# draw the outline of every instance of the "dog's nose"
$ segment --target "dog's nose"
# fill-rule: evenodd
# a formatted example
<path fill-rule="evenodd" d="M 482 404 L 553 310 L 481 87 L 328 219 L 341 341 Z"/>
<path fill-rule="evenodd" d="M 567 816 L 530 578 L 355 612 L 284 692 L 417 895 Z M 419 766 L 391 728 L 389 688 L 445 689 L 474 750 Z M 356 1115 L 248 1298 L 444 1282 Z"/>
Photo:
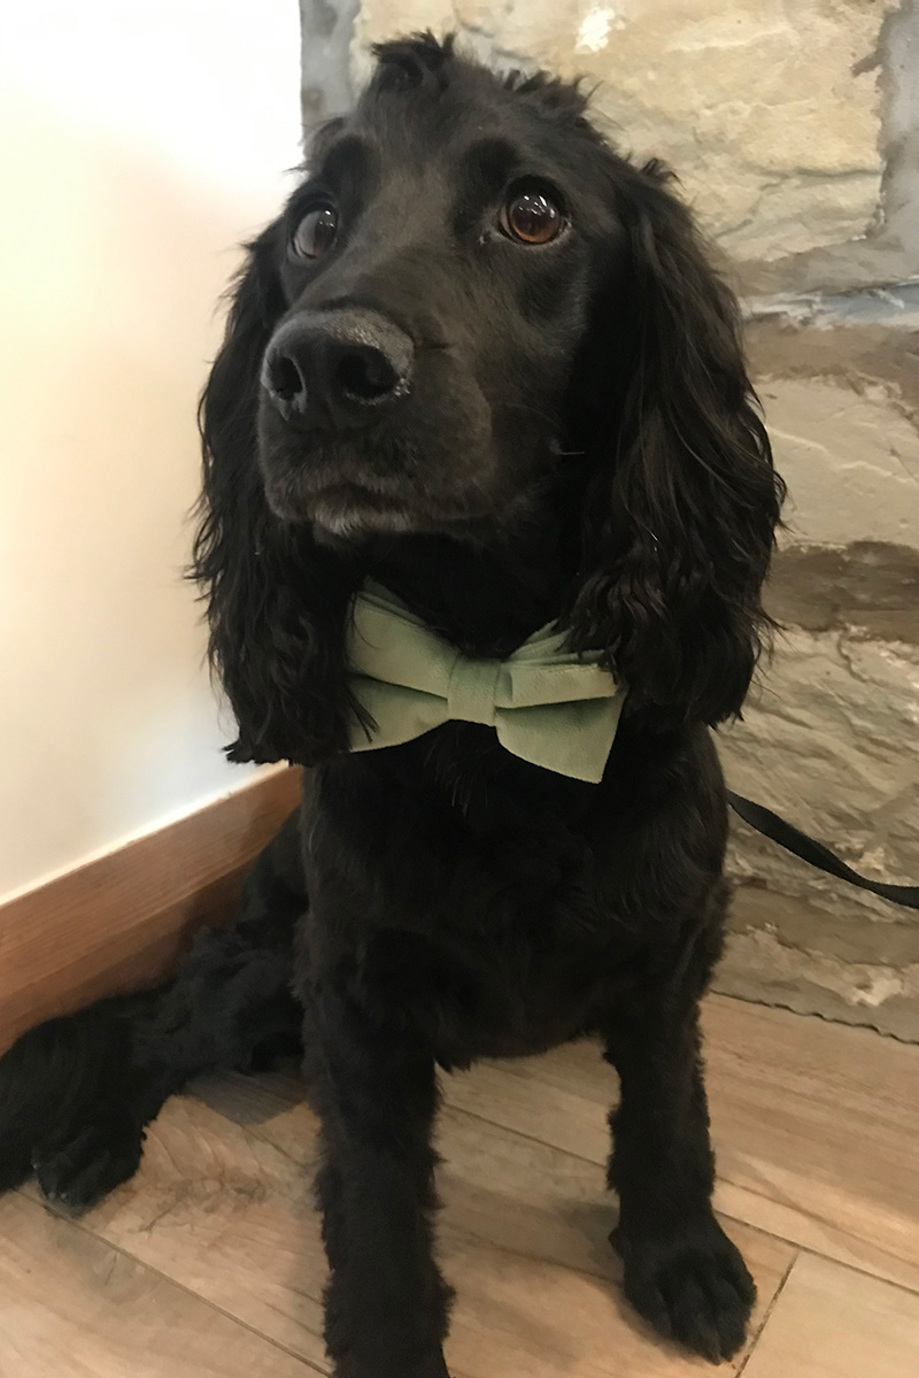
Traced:
<path fill-rule="evenodd" d="M 285 420 L 298 420 L 360 426 L 374 419 L 381 409 L 406 394 L 409 389 L 415 350 L 409 335 L 377 312 L 359 309 L 306 312 L 286 322 L 278 331 L 266 351 L 262 372 L 262 386 Z"/>

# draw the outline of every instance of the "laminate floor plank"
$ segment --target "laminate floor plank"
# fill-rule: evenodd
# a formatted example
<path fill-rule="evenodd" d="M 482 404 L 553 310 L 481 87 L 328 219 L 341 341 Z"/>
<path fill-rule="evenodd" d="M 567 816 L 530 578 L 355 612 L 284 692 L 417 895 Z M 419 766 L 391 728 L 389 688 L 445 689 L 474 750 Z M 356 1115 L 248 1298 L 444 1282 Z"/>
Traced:
<path fill-rule="evenodd" d="M 727 1215 L 806 1248 L 919 1291 L 919 1049 L 870 1032 L 715 996 L 705 1007 L 707 1078 L 719 1172 L 716 1205 Z M 490 1063 L 444 1083 L 448 1103 L 602 1164 L 610 1144 L 606 1116 L 617 1095 L 616 1079 L 594 1043 L 587 1041 L 560 1048 L 542 1058 Z"/>
<path fill-rule="evenodd" d="M 0 1372 L 4 1378 L 316 1378 L 316 1370 L 102 1241 L 15 1192 L 0 1200 Z"/>
<path fill-rule="evenodd" d="M 815 1255 L 800 1255 L 743 1371 L 743 1378 L 908 1378 L 919 1373 L 919 1295 Z"/>
<path fill-rule="evenodd" d="M 438 1178 L 443 1207 L 439 1223 L 441 1266 L 458 1293 L 450 1342 L 451 1371 L 466 1378 L 522 1373 L 590 1378 L 687 1373 L 700 1365 L 647 1332 L 620 1294 L 621 1267 L 607 1239 L 616 1212 L 597 1165 L 447 1106 L 442 1116 L 438 1147 L 445 1160 Z M 326 1364 L 321 1335 L 321 1298 L 327 1274 L 310 1184 L 316 1157 L 317 1122 L 305 1102 L 294 1100 L 295 1081 L 263 1086 L 237 1078 L 202 1088 L 200 1096 L 174 1098 L 151 1129 L 141 1171 L 82 1221 L 84 1228 L 316 1366 Z M 789 1245 L 742 1226 L 730 1226 L 756 1277 L 760 1294 L 758 1318 L 763 1316 L 794 1256 Z"/>
<path fill-rule="evenodd" d="M 729 1214 L 828 1257 L 919 1291 L 919 1045 L 906 1045 L 863 1028 L 853 1028 L 718 997 L 710 1001 L 706 1012 L 712 1113 L 719 1154 L 718 1206 Z"/>
<path fill-rule="evenodd" d="M 149 1131 L 141 1170 L 80 1221 L 84 1228 L 315 1365 L 327 1369 L 322 1333 L 321 1297 L 326 1271 L 312 1189 L 316 1136 L 314 1119 L 304 1104 L 284 1107 L 260 1128 L 237 1125 L 196 1098 L 173 1097 Z"/>
<path fill-rule="evenodd" d="M 673 1378 L 710 1367 L 649 1334 L 621 1296 L 620 1268 L 607 1239 L 616 1211 L 603 1183 L 609 1136 L 606 1117 L 618 1086 L 596 1045 L 584 1041 L 536 1059 L 488 1063 L 443 1081 L 445 1101 L 438 1127 L 441 1265 L 458 1294 L 447 1355 L 454 1378 Z M 725 1369 L 752 1378 L 773 1378 L 769 1360 L 790 1304 L 821 1291 L 800 1246 L 829 1256 L 830 1279 L 863 1279 L 872 1297 L 900 1296 L 880 1278 L 919 1288 L 919 1051 L 869 1033 L 715 997 L 706 1004 L 709 1080 L 720 1173 L 717 1200 L 757 1279 L 760 1295 L 750 1349 Z M 37 1204 L 34 1185 L 12 1200 L 31 1213 L 14 1222 L 22 1235 L 37 1230 L 35 1248 L 43 1259 L 63 1230 L 50 1285 L 67 1297 L 67 1269 L 77 1269 L 81 1303 L 65 1317 L 64 1332 L 86 1315 L 89 1338 L 70 1345 L 77 1356 L 111 1323 L 116 1347 L 136 1310 L 139 1334 L 151 1326 L 144 1290 L 126 1290 L 110 1323 L 104 1270 L 132 1270 L 211 1315 L 306 1374 L 328 1370 L 321 1335 L 325 1265 L 311 1183 L 317 1155 L 317 1126 L 295 1068 L 255 1078 L 232 1076 L 198 1085 L 170 1103 L 151 1128 L 141 1172 L 76 1225 L 55 1218 Z M 5 1378 L 51 1378 L 40 1329 L 23 1314 L 31 1303 L 41 1316 L 41 1293 L 15 1290 L 8 1263 L 0 1296 L 0 1373 Z M 181 1373 L 166 1350 L 160 1369 L 125 1365 L 110 1378 L 170 1378 Z M 109 1378 L 109 1369 L 86 1367 L 54 1370 L 54 1378 Z M 213 1378 L 236 1378 L 235 1355 L 216 1354 Z M 89 1246 L 101 1249 L 98 1275 L 80 1259 Z M 911 1317 L 915 1298 L 906 1291 L 891 1313 Z M 188 1324 L 178 1311 L 170 1321 L 164 1344 Z M 811 1378 L 810 1371 L 786 1365 L 781 1378 Z M 10 1298 L 16 1325 L 2 1325 L 4 1298 Z M 20 1240 L 19 1269 L 30 1266 Z"/>
<path fill-rule="evenodd" d="M 518 1253 L 456 1231 L 448 1225 L 444 1232 L 444 1270 L 459 1291 L 446 1351 L 451 1372 L 473 1378 L 679 1378 L 713 1370 L 709 1363 L 661 1339 L 633 1312 L 616 1284 L 622 1271 L 610 1265 L 604 1275 L 596 1264 L 589 1273 L 577 1271 L 541 1257 Z M 740 1228 L 731 1228 L 757 1281 L 759 1297 L 751 1331 L 751 1345 L 774 1299 L 793 1256 L 788 1245 Z M 745 1357 L 742 1353 L 720 1371 L 737 1374 Z"/>

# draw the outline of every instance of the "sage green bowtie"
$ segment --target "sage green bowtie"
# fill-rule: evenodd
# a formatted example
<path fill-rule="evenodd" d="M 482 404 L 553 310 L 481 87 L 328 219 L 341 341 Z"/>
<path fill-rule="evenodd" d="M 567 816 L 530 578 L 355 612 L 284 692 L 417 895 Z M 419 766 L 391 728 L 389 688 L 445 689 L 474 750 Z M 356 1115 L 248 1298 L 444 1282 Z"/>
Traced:
<path fill-rule="evenodd" d="M 355 597 L 349 647 L 352 689 L 377 726 L 368 732 L 358 721 L 351 724 L 350 749 L 359 751 L 397 745 L 415 738 L 448 721 L 460 720 L 494 726 L 501 746 L 519 757 L 541 767 L 588 782 L 599 783 L 615 736 L 626 691 L 593 659 L 563 650 L 564 636 L 550 625 L 537 632 L 504 661 L 468 659 L 438 636 L 383 587 L 370 583 Z"/>

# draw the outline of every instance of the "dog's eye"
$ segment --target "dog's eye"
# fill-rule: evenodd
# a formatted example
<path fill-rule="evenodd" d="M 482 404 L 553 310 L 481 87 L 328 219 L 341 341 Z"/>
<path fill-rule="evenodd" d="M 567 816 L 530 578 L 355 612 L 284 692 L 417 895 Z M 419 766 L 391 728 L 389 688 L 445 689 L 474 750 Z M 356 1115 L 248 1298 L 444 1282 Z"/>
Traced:
<path fill-rule="evenodd" d="M 327 205 L 314 208 L 306 213 L 297 226 L 291 240 L 291 250 L 296 257 L 311 260 L 321 257 L 334 243 L 338 229 L 338 215 L 333 207 Z"/>
<path fill-rule="evenodd" d="M 530 245 L 544 245 L 557 238 L 566 224 L 562 208 L 544 191 L 533 188 L 515 193 L 503 207 L 500 216 L 501 227 L 507 235 L 518 242 Z"/>

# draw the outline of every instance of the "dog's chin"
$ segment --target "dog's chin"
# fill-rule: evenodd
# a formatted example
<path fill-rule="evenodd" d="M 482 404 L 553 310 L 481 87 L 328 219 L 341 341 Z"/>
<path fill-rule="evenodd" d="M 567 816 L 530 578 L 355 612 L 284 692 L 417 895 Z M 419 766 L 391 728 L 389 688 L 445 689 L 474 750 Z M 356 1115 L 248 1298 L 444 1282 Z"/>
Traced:
<path fill-rule="evenodd" d="M 404 504 L 396 500 L 384 501 L 379 496 L 350 486 L 332 489 L 316 494 L 306 506 L 306 517 L 320 538 L 325 535 L 339 540 L 358 539 L 366 535 L 381 533 L 395 534 L 423 529 L 423 521 Z"/>
<path fill-rule="evenodd" d="M 318 540 L 337 544 L 343 541 L 357 541 L 373 535 L 440 532 L 468 521 L 472 515 L 463 503 L 436 502 L 430 493 L 414 501 L 406 492 L 386 491 L 352 482 L 335 484 L 316 489 L 305 490 L 289 483 L 269 483 L 265 485 L 268 503 L 275 516 L 286 523 L 311 526 Z"/>

